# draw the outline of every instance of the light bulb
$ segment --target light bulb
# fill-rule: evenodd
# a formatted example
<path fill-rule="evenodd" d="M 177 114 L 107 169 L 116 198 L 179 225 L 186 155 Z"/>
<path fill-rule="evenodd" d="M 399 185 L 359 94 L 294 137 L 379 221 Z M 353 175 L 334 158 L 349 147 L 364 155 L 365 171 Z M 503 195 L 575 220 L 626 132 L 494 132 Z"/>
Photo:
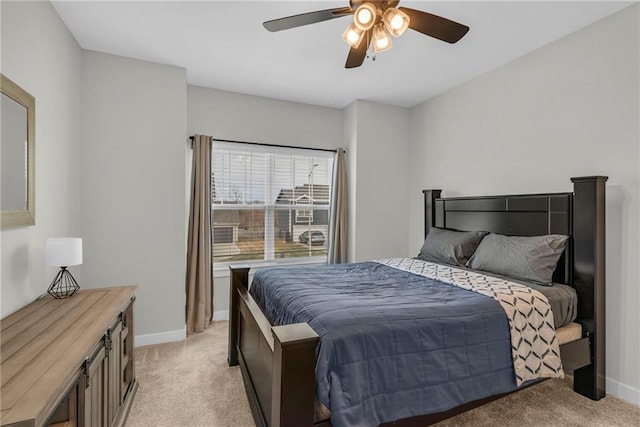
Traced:
<path fill-rule="evenodd" d="M 363 31 L 370 29 L 374 25 L 376 16 L 376 9 L 374 5 L 370 3 L 364 3 L 358 7 L 354 15 L 354 23 L 357 27 Z"/>
<path fill-rule="evenodd" d="M 386 51 L 392 47 L 392 42 L 391 38 L 381 23 L 374 28 L 373 38 L 373 42 L 374 52 L 378 53 Z"/>
<path fill-rule="evenodd" d="M 353 23 L 347 27 L 342 36 L 345 42 L 355 49 L 358 48 L 364 37 L 364 32 L 360 29 Z"/>
<path fill-rule="evenodd" d="M 367 25 L 371 21 L 372 17 L 371 12 L 366 8 L 361 8 L 358 13 L 357 16 L 357 21 L 363 25 Z"/>
<path fill-rule="evenodd" d="M 388 8 L 384 13 L 382 19 L 385 27 L 390 34 L 395 37 L 398 37 L 404 33 L 409 26 L 410 20 L 409 16 L 401 10 L 394 8 Z"/>
<path fill-rule="evenodd" d="M 391 26 L 394 30 L 398 30 L 399 29 L 403 26 L 404 22 L 404 21 L 401 16 L 397 15 L 396 15 L 392 18 L 391 22 Z"/>

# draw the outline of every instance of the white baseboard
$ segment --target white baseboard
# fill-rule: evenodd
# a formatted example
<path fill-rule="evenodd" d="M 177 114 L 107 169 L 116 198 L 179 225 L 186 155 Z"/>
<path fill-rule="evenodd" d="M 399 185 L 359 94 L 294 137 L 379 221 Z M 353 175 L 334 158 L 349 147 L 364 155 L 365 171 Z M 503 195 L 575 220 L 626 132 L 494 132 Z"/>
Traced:
<path fill-rule="evenodd" d="M 606 378 L 606 389 L 607 393 L 633 404 L 640 406 L 640 390 L 636 389 L 632 387 L 614 380 L 610 378 Z"/>
<path fill-rule="evenodd" d="M 219 311 L 215 311 L 213 314 L 213 320 L 215 321 L 224 320 L 228 320 L 229 318 L 229 311 L 227 310 L 223 310 Z"/>
<path fill-rule="evenodd" d="M 186 327 L 185 329 L 142 335 L 136 335 L 135 340 L 135 346 L 138 347 L 149 345 L 166 343 L 170 342 L 181 341 L 186 339 Z"/>
<path fill-rule="evenodd" d="M 186 339 L 186 326 L 185 329 L 142 335 L 137 335 L 135 338 L 135 346 L 138 347 L 149 345 L 159 344 L 172 342 L 181 341 Z M 214 321 L 224 320 L 228 320 L 229 317 L 228 310 L 214 311 L 213 318 Z"/>

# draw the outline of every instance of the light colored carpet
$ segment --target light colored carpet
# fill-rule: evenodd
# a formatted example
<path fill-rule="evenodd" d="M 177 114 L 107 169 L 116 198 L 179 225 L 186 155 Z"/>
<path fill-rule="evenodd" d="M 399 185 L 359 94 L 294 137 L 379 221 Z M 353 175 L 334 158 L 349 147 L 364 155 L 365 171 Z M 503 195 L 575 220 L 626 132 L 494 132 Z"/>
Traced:
<path fill-rule="evenodd" d="M 186 341 L 138 348 L 136 355 L 136 372 L 140 385 L 127 424 L 131 427 L 141 426 L 238 427 L 250 427 L 254 425 L 238 367 L 228 368 L 226 360 L 228 322 L 215 322 L 205 333 L 190 336 Z M 439 427 L 476 426 L 487 427 L 504 426 L 533 427 L 564 426 L 587 427 L 640 426 L 640 408 L 610 396 L 598 402 L 594 402 L 573 392 L 568 380 L 550 380 L 438 424 Z"/>
<path fill-rule="evenodd" d="M 228 321 L 215 322 L 203 333 L 190 335 L 186 341 L 136 348 L 136 375 L 139 382 L 139 387 L 126 426 L 171 427 L 183 426 L 196 427 L 237 427 L 254 426 L 239 367 L 228 367 L 227 362 L 227 337 Z"/>

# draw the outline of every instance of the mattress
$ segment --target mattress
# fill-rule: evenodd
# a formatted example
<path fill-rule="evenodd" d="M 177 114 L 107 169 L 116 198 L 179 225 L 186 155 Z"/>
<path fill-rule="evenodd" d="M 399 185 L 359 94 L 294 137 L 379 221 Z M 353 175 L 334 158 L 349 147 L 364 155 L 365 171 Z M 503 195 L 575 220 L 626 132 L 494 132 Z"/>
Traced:
<path fill-rule="evenodd" d="M 582 327 L 580 324 L 572 322 L 556 330 L 556 334 L 559 344 L 562 345 L 582 338 Z"/>

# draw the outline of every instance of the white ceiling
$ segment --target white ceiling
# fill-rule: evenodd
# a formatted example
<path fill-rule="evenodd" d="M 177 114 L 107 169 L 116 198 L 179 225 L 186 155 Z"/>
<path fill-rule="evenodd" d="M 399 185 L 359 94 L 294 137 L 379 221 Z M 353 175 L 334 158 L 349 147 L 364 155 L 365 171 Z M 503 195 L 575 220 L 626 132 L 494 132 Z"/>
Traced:
<path fill-rule="evenodd" d="M 539 2 L 507 1 L 497 2 L 475 1 L 403 1 L 401 5 L 431 12 L 470 26 L 470 32 L 457 44 L 451 45 L 410 30 L 394 41 L 394 47 L 389 51 L 379 54 L 374 62 L 367 59 L 361 68 L 347 70 L 343 68 L 348 48 L 340 36 L 350 21 L 348 17 L 274 33 L 267 32 L 262 26 L 263 21 L 321 9 L 346 6 L 349 0 L 327 1 L 54 1 L 53 5 L 82 48 L 183 67 L 187 70 L 188 84 L 268 97 L 341 108 L 358 99 L 411 107 L 626 7 L 631 2 L 597 1 Z"/>

